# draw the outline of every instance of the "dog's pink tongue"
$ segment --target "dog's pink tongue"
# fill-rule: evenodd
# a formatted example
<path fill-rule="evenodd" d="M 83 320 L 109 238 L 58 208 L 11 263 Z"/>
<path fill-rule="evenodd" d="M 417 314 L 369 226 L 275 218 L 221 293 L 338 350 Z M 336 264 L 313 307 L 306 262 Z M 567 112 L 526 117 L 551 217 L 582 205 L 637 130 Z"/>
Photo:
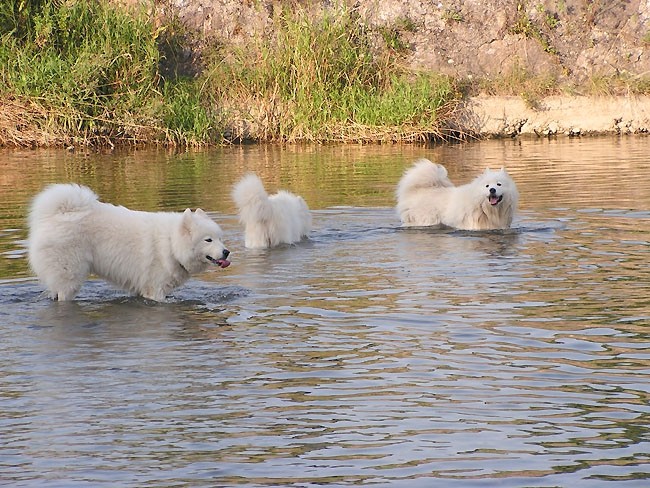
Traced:
<path fill-rule="evenodd" d="M 218 260 L 217 264 L 222 268 L 226 268 L 227 267 L 231 264 L 230 261 L 223 259 L 219 260 Z"/>
<path fill-rule="evenodd" d="M 492 205 L 496 205 L 499 201 L 498 197 L 494 196 L 490 196 L 489 199 L 490 204 Z"/>

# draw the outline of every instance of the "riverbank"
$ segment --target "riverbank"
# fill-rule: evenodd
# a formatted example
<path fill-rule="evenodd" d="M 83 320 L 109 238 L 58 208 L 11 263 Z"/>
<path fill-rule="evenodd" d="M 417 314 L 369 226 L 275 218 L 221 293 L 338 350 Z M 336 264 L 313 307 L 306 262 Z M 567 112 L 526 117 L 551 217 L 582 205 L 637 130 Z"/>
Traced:
<path fill-rule="evenodd" d="M 445 123 L 448 129 L 441 128 L 436 139 L 441 140 L 447 137 L 475 139 L 489 138 L 542 137 L 583 137 L 607 135 L 648 135 L 650 131 L 650 96 L 588 97 L 554 96 L 541 99 L 536 107 L 531 107 L 519 96 L 484 96 L 469 97 L 461 102 Z M 33 104 L 8 100 L 0 101 L 0 147 L 74 147 L 82 145 L 100 146 L 168 144 L 144 137 L 140 139 L 117 140 L 107 136 L 92 143 L 79 138 L 72 137 L 65 131 L 47 123 L 50 116 L 43 108 Z M 377 134 L 375 141 L 369 133 L 367 142 L 386 142 L 385 135 Z M 427 142 L 417 133 L 416 140 L 400 142 Z M 265 142 L 250 138 L 247 142 Z M 239 142 L 245 142 L 245 138 L 238 138 Z"/>
<path fill-rule="evenodd" d="M 463 138 L 613 134 L 645 134 L 650 126 L 650 82 L 646 53 L 633 47 L 650 45 L 650 33 L 638 19 L 650 16 L 646 5 L 595 10 L 587 25 L 578 7 L 559 11 L 538 4 L 535 8 L 508 0 L 495 0 L 477 10 L 477 5 L 454 8 L 428 5 L 415 16 L 410 0 L 382 2 L 379 16 L 368 2 L 294 5 L 280 0 L 269 0 L 243 6 L 239 16 L 227 14 L 238 2 L 155 1 L 83 0 L 70 4 L 47 0 L 40 2 L 9 2 L 0 9 L 0 146 L 49 147 L 138 145 L 201 146 L 247 142 L 385 143 L 418 142 Z M 481 26 L 484 18 L 516 6 L 516 16 L 509 9 L 495 18 L 498 29 L 487 29 L 502 42 L 487 42 Z M 591 59 L 626 48 L 626 56 L 598 58 L 610 71 L 585 71 Z M 579 57 L 568 50 L 564 35 L 572 35 Z M 621 40 L 613 49 L 610 36 L 617 32 Z M 576 34 L 588 26 L 591 38 Z"/>
<path fill-rule="evenodd" d="M 650 130 L 650 96 L 644 95 L 638 96 L 594 97 L 560 95 L 547 97 L 540 100 L 532 107 L 520 97 L 486 96 L 471 97 L 465 104 L 465 130 L 479 137 L 508 137 L 527 136 L 538 137 L 561 136 L 574 136 L 634 134 L 648 134 Z"/>

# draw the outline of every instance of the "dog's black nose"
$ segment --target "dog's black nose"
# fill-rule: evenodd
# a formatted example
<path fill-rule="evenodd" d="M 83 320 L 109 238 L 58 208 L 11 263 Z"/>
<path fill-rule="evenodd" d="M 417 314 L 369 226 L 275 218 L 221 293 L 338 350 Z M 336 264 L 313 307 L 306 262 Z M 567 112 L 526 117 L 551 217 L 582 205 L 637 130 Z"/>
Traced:
<path fill-rule="evenodd" d="M 231 252 L 227 249 L 224 249 L 222 254 L 224 259 L 228 257 L 230 253 Z"/>
<path fill-rule="evenodd" d="M 494 188 L 490 188 L 489 191 L 489 193 L 493 195 L 494 194 L 496 193 L 496 189 Z"/>

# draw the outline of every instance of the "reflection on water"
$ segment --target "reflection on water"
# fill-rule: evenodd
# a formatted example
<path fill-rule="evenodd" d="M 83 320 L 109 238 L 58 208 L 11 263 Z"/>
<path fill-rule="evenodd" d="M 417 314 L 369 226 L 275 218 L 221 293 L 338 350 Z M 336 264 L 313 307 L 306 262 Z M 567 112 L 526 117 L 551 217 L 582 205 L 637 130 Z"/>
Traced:
<path fill-rule="evenodd" d="M 0 404 L 0 473 L 13 486 L 294 486 L 371 484 L 401 486 L 643 486 L 649 476 L 648 373 L 650 182 L 645 138 L 561 141 L 493 141 L 433 148 L 399 147 L 229 148 L 198 154 L 142 153 L 104 156 L 46 152 L 9 152 L 0 157 Z M 218 219 L 234 252 L 231 268 L 204 273 L 177 290 L 165 305 L 132 298 L 100 281 L 88 281 L 74 303 L 52 303 L 40 297 L 42 289 L 28 274 L 24 250 L 26 202 L 47 181 L 73 180 L 89 184 L 106 200 L 142 209 L 173 209 L 201 205 Z M 453 180 L 463 182 L 487 166 L 507 165 L 521 191 L 521 211 L 511 231 L 478 233 L 399 228 L 391 193 L 404 168 L 423 155 L 446 164 Z M 268 251 L 246 250 L 229 195 L 231 184 L 250 169 L 263 175 L 270 188 L 285 187 L 303 194 L 314 211 L 315 230 L 309 242 Z"/>

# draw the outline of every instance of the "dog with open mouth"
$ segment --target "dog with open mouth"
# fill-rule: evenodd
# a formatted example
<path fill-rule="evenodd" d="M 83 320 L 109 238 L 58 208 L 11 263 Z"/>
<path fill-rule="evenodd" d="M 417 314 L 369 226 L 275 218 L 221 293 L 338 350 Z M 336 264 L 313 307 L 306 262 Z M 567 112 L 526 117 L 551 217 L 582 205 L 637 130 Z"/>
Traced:
<path fill-rule="evenodd" d="M 88 275 L 94 274 L 134 294 L 156 301 L 164 301 L 167 295 L 194 275 L 205 270 L 212 264 L 224 269 L 230 265 L 229 253 L 222 241 L 222 231 L 219 225 L 200 209 L 177 212 L 154 212 L 138 211 L 100 201 L 95 193 L 87 187 L 75 184 L 53 184 L 37 195 L 32 203 L 29 218 L 28 255 L 31 268 L 48 290 L 50 298 L 62 301 L 73 300 Z"/>
<path fill-rule="evenodd" d="M 403 226 L 423 226 L 441 228 L 445 227 L 466 230 L 486 230 L 505 229 L 510 227 L 517 208 L 519 196 L 516 184 L 504 168 L 497 170 L 486 169 L 483 173 L 467 184 L 456 186 L 449 179 L 445 168 L 426 159 L 421 159 L 405 172 L 396 189 L 397 209 Z"/>

